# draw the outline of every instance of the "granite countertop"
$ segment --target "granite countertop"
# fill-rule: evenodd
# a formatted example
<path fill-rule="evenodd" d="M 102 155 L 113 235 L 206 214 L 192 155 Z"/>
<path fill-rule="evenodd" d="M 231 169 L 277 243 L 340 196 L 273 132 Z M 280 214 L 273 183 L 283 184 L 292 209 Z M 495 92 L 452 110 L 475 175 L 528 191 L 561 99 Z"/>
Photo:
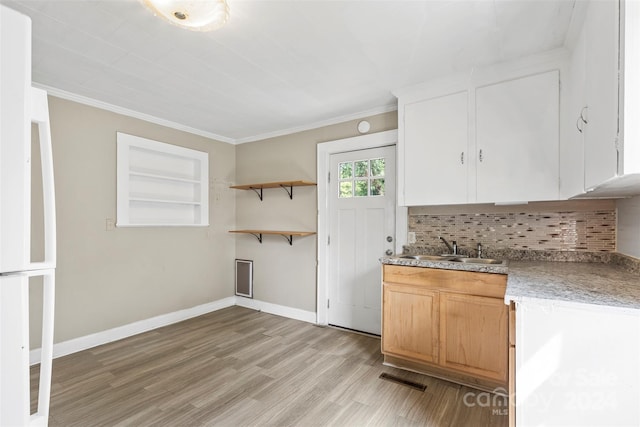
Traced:
<path fill-rule="evenodd" d="M 527 261 L 515 261 L 510 263 L 506 290 L 505 301 L 547 300 L 640 310 L 640 274 L 628 271 L 615 264 L 577 262 Z"/>
<path fill-rule="evenodd" d="M 381 263 L 386 264 L 501 274 L 508 274 L 505 302 L 541 301 L 591 305 L 597 307 L 612 307 L 624 309 L 640 310 L 640 261 L 616 254 L 603 260 L 599 255 L 593 259 L 597 262 L 569 262 L 564 258 L 558 258 L 558 254 L 553 254 L 545 261 L 539 252 L 532 256 L 532 261 L 524 260 L 522 255 L 504 265 L 466 264 L 455 262 L 405 259 L 395 256 L 381 258 Z M 589 261 L 582 253 L 580 261 Z M 554 259 L 563 259 L 555 262 Z"/>
<path fill-rule="evenodd" d="M 382 264 L 396 265 L 429 268 L 435 268 L 453 270 L 476 272 L 502 274 L 507 274 L 508 270 L 509 260 L 504 264 L 479 264 L 455 262 L 440 260 L 439 261 L 421 260 L 402 258 L 399 256 L 389 256 L 379 259 Z"/>

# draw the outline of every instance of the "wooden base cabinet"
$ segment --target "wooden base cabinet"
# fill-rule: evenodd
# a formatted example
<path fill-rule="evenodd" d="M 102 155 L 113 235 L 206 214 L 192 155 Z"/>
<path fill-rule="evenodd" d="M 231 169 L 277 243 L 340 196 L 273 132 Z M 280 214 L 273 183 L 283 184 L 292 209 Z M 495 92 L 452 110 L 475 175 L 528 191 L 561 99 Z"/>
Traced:
<path fill-rule="evenodd" d="M 468 373 L 472 375 L 492 378 L 498 381 L 507 381 L 508 353 L 507 349 L 508 319 L 508 308 L 501 299 L 480 296 L 440 292 L 440 366 Z"/>
<path fill-rule="evenodd" d="M 411 285 L 389 284 L 384 287 L 383 295 L 384 319 L 382 336 L 386 338 L 382 340 L 382 353 L 390 353 L 416 360 L 434 363 L 438 363 L 438 351 L 439 297 L 438 292 Z"/>
<path fill-rule="evenodd" d="M 509 359 L 509 307 L 504 304 L 504 293 L 506 289 L 506 275 L 412 267 L 383 265 L 383 299 L 382 352 L 385 358 L 385 364 L 423 373 L 484 390 L 495 391 L 499 388 L 506 394 L 508 387 Z"/>
<path fill-rule="evenodd" d="M 509 378 L 508 389 L 509 393 L 508 398 L 508 403 L 509 407 L 508 409 L 509 427 L 515 427 L 515 417 L 516 403 L 515 399 L 516 395 L 515 372 L 516 364 L 516 341 L 515 330 L 516 308 L 515 302 L 511 301 L 509 308 L 509 357 L 508 366 Z"/>

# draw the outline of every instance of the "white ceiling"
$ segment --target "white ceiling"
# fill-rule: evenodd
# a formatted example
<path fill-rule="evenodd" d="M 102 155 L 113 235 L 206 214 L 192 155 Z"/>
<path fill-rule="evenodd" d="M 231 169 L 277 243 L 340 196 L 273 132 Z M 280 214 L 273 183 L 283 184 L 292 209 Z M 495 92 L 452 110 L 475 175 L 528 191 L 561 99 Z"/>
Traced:
<path fill-rule="evenodd" d="M 476 0 L 384 1 L 228 0 L 231 12 L 230 21 L 221 29 L 207 34 L 183 30 L 155 17 L 137 0 L 0 0 L 4 4 L 30 16 L 33 21 L 33 81 L 39 84 L 182 125 L 228 142 L 243 142 L 393 109 L 396 103 L 392 90 L 481 65 L 512 59 L 563 46 L 576 0 Z"/>

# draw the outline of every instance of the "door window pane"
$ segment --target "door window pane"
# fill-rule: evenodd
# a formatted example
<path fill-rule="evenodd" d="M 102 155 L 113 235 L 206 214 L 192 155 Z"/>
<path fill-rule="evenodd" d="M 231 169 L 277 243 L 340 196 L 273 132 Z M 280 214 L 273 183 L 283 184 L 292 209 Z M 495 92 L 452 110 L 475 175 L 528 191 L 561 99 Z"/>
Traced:
<path fill-rule="evenodd" d="M 355 183 L 355 196 L 360 197 L 364 197 L 368 196 L 368 187 L 369 181 L 367 180 L 356 180 Z"/>
<path fill-rule="evenodd" d="M 371 196 L 382 196 L 385 194 L 384 189 L 385 182 L 384 178 L 379 178 L 377 179 L 372 179 L 371 182 Z"/>
<path fill-rule="evenodd" d="M 342 198 L 348 198 L 353 196 L 353 185 L 351 181 L 345 181 L 340 183 L 340 192 L 339 197 Z"/>
<path fill-rule="evenodd" d="M 369 161 L 367 160 L 362 160 L 364 161 L 359 161 L 355 162 L 355 176 L 358 177 L 365 177 L 369 176 L 368 173 L 368 169 Z"/>
<path fill-rule="evenodd" d="M 339 166 L 340 179 L 348 179 L 353 177 L 353 163 L 351 162 L 343 162 L 345 163 L 340 163 Z"/>
<path fill-rule="evenodd" d="M 384 158 L 381 158 L 377 159 L 372 159 L 370 162 L 371 176 L 376 177 L 385 175 L 385 160 Z"/>

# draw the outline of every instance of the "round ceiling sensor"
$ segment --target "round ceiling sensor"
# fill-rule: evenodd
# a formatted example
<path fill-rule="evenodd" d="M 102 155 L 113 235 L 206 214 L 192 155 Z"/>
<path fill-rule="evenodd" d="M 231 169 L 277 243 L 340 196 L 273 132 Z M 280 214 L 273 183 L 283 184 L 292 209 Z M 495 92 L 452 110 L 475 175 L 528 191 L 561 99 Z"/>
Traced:
<path fill-rule="evenodd" d="M 359 122 L 357 127 L 358 131 L 362 134 L 367 133 L 370 129 L 370 124 L 368 121 L 364 120 Z"/>

